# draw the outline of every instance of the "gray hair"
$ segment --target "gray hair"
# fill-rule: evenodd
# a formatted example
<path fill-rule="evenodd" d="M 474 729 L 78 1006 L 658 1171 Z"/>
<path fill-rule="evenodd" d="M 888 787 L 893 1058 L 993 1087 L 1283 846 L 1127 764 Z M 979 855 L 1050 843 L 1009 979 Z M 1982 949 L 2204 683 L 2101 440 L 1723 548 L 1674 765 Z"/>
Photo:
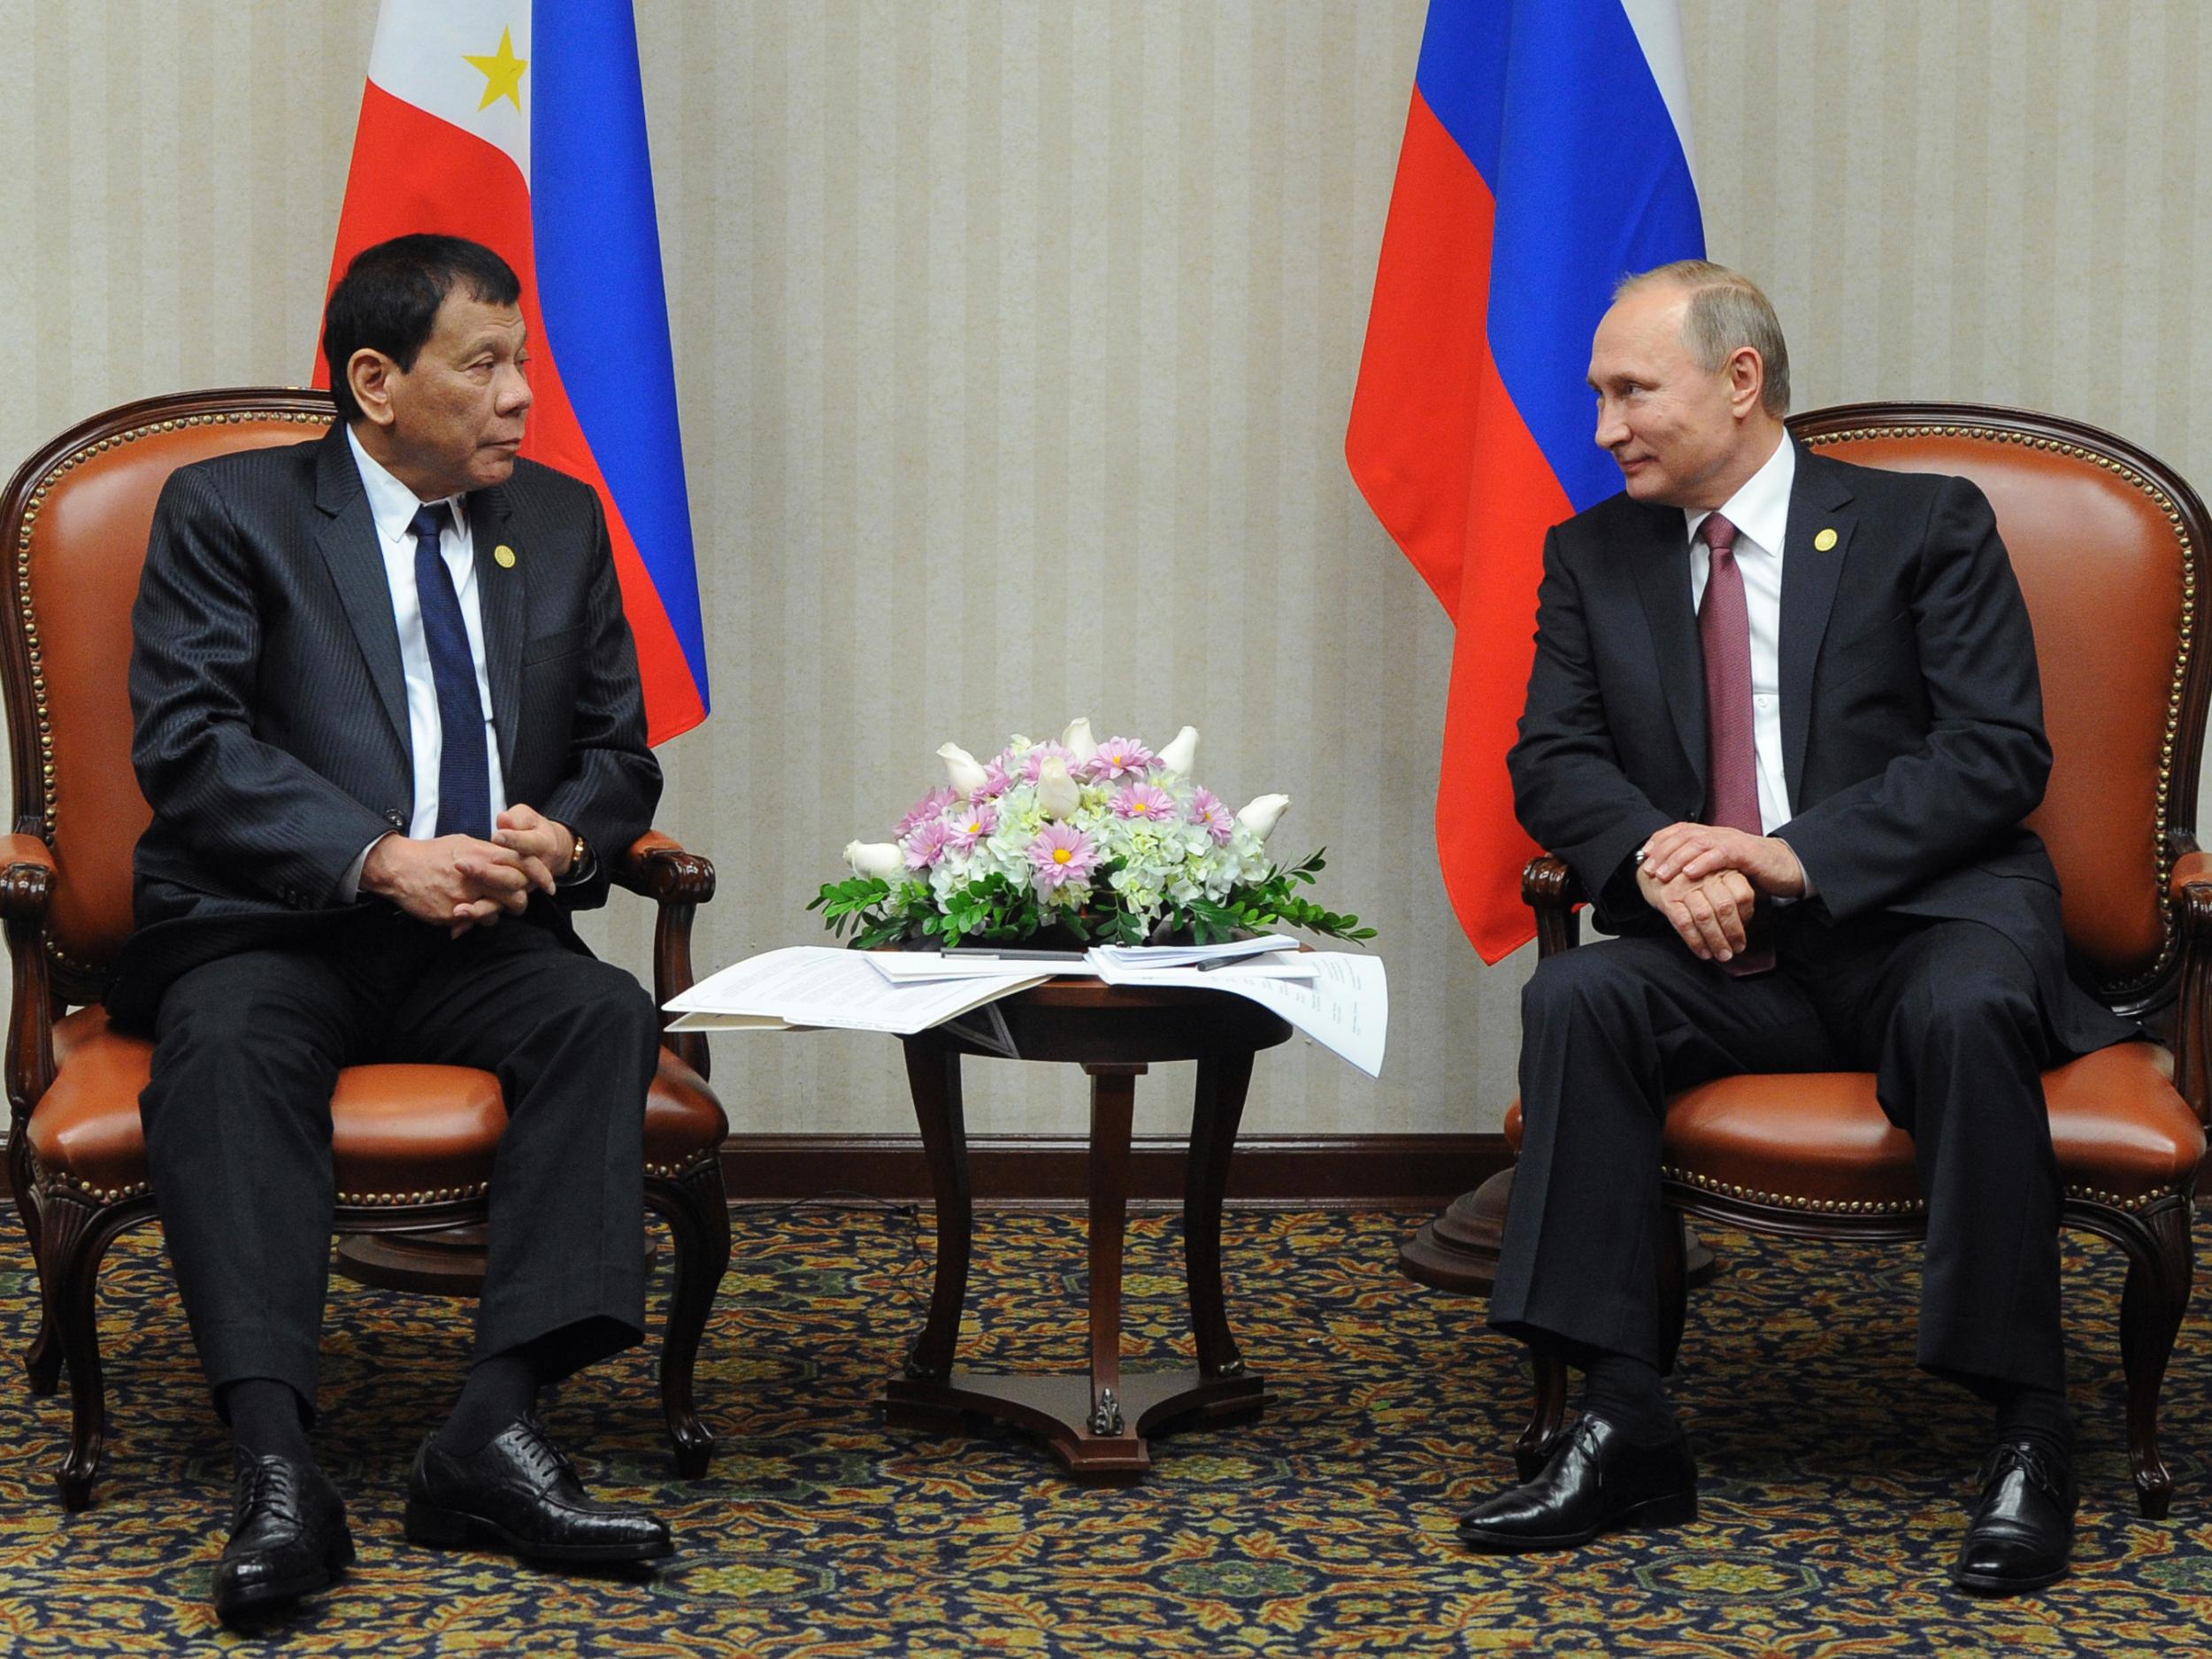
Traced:
<path fill-rule="evenodd" d="M 1790 374 L 1787 349 L 1778 319 L 1768 296 L 1750 279 L 1725 266 L 1701 258 L 1678 261 L 1623 277 L 1614 291 L 1614 300 L 1648 287 L 1666 285 L 1685 288 L 1690 296 L 1683 327 L 1683 340 L 1701 370 L 1716 373 L 1736 350 L 1747 346 L 1758 353 L 1764 369 L 1762 405 L 1777 419 L 1787 414 L 1790 398 Z"/>

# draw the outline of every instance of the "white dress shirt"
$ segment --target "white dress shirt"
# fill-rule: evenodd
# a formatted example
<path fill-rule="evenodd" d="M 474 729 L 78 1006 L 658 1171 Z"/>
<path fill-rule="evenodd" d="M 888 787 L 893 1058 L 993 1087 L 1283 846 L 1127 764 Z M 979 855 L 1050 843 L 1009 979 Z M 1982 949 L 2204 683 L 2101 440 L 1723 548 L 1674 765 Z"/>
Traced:
<path fill-rule="evenodd" d="M 1770 836 L 1793 816 L 1783 760 L 1778 667 L 1778 650 L 1783 554 L 1795 465 L 1794 445 L 1785 436 L 1764 464 L 1719 511 L 1739 531 L 1732 549 L 1742 576 L 1748 620 L 1757 780 L 1763 833 Z M 1690 544 L 1693 611 L 1701 602 L 1709 571 L 1710 551 L 1698 533 L 1709 511 L 1685 509 Z"/>
<path fill-rule="evenodd" d="M 349 426 L 348 439 L 366 493 L 383 558 L 397 634 L 406 689 L 413 775 L 413 806 L 408 833 L 414 840 L 436 836 L 442 733 L 436 687 L 426 637 L 415 573 L 415 541 L 410 524 L 425 503 L 367 453 Z M 440 552 L 455 582 L 476 676 L 489 783 L 488 821 L 494 821 L 507 804 L 495 736 L 472 537 L 465 511 L 465 496 L 447 497 L 449 516 L 440 539 Z M 365 848 L 342 883 L 341 900 L 352 902 L 368 849 Z"/>

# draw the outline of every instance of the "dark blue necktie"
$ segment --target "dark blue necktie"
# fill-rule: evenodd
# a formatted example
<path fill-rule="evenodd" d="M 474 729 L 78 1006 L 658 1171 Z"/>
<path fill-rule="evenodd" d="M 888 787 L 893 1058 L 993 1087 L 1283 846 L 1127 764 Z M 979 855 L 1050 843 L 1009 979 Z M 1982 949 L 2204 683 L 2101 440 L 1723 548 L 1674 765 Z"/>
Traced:
<path fill-rule="evenodd" d="M 420 507 L 409 526 L 416 539 L 415 572 L 423 627 L 435 687 L 442 733 L 436 834 L 460 833 L 489 840 L 489 782 L 484 719 L 474 664 L 463 614 L 450 572 L 440 551 L 440 535 L 449 517 L 449 507 L 441 503 Z"/>

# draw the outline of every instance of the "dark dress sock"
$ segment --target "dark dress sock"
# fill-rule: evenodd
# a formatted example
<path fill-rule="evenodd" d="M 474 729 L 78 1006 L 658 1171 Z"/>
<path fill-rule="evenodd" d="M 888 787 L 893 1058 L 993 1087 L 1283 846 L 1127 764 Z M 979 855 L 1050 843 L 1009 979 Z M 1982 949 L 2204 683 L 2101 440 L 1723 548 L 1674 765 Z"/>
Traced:
<path fill-rule="evenodd" d="M 269 1378 L 248 1378 L 230 1383 L 219 1391 L 218 1405 L 231 1425 L 238 1445 L 251 1456 L 278 1455 L 306 1463 L 313 1461 L 304 1429 L 306 1405 L 290 1386 Z"/>
<path fill-rule="evenodd" d="M 1596 1353 L 1587 1359 L 1582 1410 L 1611 1422 L 1632 1444 L 1657 1446 L 1671 1442 L 1683 1432 L 1657 1371 L 1644 1361 L 1621 1354 Z"/>
<path fill-rule="evenodd" d="M 451 1416 L 436 1434 L 439 1449 L 464 1458 L 478 1451 L 534 1407 L 539 1381 L 537 1367 L 525 1350 L 508 1350 L 480 1360 L 472 1366 Z"/>
<path fill-rule="evenodd" d="M 1984 1380 L 1969 1383 L 1973 1393 L 1995 1408 L 1997 1439 L 2006 1442 L 2024 1441 L 2042 1451 L 2062 1465 L 2070 1462 L 2075 1427 L 2066 1399 L 2061 1390 Z"/>

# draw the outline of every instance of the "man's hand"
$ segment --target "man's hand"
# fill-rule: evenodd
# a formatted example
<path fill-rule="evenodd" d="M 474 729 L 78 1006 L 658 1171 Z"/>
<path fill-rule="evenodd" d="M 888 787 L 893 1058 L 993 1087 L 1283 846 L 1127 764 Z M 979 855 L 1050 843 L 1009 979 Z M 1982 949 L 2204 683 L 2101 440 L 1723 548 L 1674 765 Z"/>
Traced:
<path fill-rule="evenodd" d="M 533 807 L 517 803 L 498 815 L 493 841 L 521 856 L 534 886 L 551 895 L 557 881 L 570 872 L 575 837 L 568 827 L 537 812 Z"/>
<path fill-rule="evenodd" d="M 1655 877 L 1648 858 L 1637 872 L 1638 886 L 1647 903 L 1664 916 L 1687 947 L 1699 959 L 1727 961 L 1746 949 L 1747 929 L 1758 900 L 1751 884 L 1739 871 L 1724 870 L 1698 880 L 1679 873 L 1664 881 Z"/>
<path fill-rule="evenodd" d="M 1771 897 L 1795 898 L 1804 895 L 1806 875 L 1798 856 L 1786 841 L 1774 837 L 1754 836 L 1737 829 L 1678 822 L 1656 832 L 1645 845 L 1640 878 L 1649 876 L 1663 884 L 1681 876 L 1698 883 L 1721 872 L 1738 872 L 1757 893 Z"/>
<path fill-rule="evenodd" d="M 422 841 L 391 833 L 372 846 L 361 870 L 360 890 L 388 898 L 411 915 L 428 924 L 446 926 L 455 938 L 478 925 L 493 926 L 502 913 L 522 913 L 535 879 L 521 853 L 495 843 L 458 833 Z"/>

